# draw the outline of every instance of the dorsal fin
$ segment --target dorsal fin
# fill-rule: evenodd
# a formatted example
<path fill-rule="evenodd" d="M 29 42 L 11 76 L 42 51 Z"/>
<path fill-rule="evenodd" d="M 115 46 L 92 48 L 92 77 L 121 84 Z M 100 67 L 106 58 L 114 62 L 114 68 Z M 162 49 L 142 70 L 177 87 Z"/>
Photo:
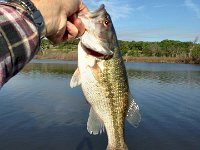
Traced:
<path fill-rule="evenodd" d="M 139 111 L 139 107 L 134 100 L 134 99 L 130 92 L 129 93 L 129 107 L 128 109 L 126 118 L 127 120 L 132 126 L 137 127 L 138 127 L 139 124 L 141 120 L 141 116 Z"/>

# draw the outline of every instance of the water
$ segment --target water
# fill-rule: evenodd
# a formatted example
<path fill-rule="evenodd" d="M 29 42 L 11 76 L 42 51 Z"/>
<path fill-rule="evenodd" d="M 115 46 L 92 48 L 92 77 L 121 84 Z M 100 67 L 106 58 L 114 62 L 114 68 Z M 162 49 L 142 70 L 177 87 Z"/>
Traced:
<path fill-rule="evenodd" d="M 89 108 L 79 87 L 71 89 L 69 84 L 72 74 L 77 66 L 76 62 L 55 61 L 43 60 L 33 60 L 25 69 L 7 83 L 0 91 L 0 150 L 102 150 L 106 149 L 107 143 L 107 139 L 106 134 L 95 136 L 91 135 L 87 132 L 86 125 L 88 116 Z M 139 127 L 135 128 L 126 123 L 126 141 L 130 150 L 199 150 L 200 146 L 200 91 L 200 65 L 171 64 L 149 63 L 126 63 L 131 91 L 141 109 L 142 120 Z"/>

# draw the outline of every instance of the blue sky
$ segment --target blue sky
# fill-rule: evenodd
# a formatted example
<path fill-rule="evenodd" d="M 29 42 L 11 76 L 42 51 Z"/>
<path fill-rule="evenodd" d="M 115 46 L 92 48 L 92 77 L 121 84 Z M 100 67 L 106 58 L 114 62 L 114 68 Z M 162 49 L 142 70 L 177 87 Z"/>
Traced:
<path fill-rule="evenodd" d="M 200 36 L 200 0 L 140 0 L 84 0 L 84 1 L 91 11 L 97 8 L 103 3 L 105 4 L 107 10 L 111 16 L 118 36 L 118 39 L 122 40 L 135 41 L 160 41 L 165 39 L 185 41 L 194 41 L 195 37 Z"/>

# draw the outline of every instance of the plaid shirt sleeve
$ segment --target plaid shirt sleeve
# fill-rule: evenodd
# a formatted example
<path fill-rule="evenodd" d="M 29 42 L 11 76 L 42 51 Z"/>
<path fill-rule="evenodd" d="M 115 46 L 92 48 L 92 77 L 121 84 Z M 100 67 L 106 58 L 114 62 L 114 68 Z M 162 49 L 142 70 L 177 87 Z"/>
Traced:
<path fill-rule="evenodd" d="M 20 8 L 15 5 L 10 4 L 6 3 L 0 2 L 0 88 L 12 77 L 18 73 L 33 57 L 38 51 L 39 50 L 40 38 L 38 34 L 37 29 L 34 24 L 27 12 Z"/>

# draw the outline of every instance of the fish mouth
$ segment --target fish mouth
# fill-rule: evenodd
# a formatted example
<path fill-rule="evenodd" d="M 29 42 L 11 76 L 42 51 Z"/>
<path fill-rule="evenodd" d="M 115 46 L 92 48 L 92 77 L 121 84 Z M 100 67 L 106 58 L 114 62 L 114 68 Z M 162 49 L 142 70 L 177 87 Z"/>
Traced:
<path fill-rule="evenodd" d="M 100 59 L 107 60 L 112 58 L 114 56 L 112 55 L 106 55 L 95 51 L 95 50 L 88 48 L 81 42 L 81 46 L 83 49 L 87 54 Z"/>

